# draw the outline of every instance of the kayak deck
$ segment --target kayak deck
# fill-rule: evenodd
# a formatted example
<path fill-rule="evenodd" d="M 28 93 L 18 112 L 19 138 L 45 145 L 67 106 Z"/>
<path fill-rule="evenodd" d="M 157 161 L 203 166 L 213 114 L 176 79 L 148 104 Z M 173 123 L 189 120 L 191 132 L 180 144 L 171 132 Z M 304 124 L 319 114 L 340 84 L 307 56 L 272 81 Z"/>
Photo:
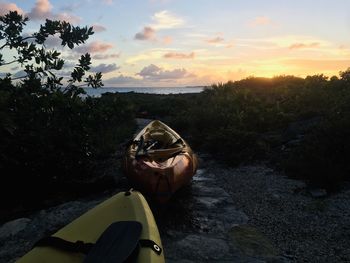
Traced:
<path fill-rule="evenodd" d="M 53 236 L 72 242 L 81 241 L 85 243 L 95 243 L 101 235 L 112 223 L 120 221 L 137 221 L 143 225 L 140 239 L 147 239 L 153 241 L 161 247 L 162 246 L 160 237 L 156 223 L 152 213 L 147 203 L 142 194 L 136 191 L 132 191 L 127 194 L 123 192 L 116 195 L 100 204 L 72 222 L 57 232 Z M 36 247 L 29 252 L 16 262 L 21 263 L 63 263 L 61 262 L 74 263 L 83 262 L 86 256 L 81 253 L 73 253 L 50 247 Z M 164 262 L 164 254 L 159 255 L 150 249 L 141 247 L 136 262 Z"/>

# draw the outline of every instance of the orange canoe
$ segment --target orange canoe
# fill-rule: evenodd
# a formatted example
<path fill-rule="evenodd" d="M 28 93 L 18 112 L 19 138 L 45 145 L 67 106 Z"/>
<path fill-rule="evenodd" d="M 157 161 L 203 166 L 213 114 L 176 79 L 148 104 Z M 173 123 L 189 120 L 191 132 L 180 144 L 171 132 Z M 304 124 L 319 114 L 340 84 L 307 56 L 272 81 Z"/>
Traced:
<path fill-rule="evenodd" d="M 196 171 L 198 162 L 196 156 L 192 151 L 188 144 L 173 130 L 162 122 L 155 120 L 146 126 L 143 130 L 138 133 L 131 144 L 127 149 L 123 164 L 126 175 L 135 188 L 140 190 L 160 203 L 164 203 L 168 201 L 173 193 L 183 186 L 189 183 Z"/>

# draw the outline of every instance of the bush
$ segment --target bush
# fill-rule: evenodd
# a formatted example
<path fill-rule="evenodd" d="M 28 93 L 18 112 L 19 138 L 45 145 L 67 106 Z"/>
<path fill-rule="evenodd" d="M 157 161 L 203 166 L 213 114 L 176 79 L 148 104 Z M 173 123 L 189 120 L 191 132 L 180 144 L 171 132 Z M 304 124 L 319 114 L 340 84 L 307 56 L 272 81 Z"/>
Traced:
<path fill-rule="evenodd" d="M 308 180 L 307 181 L 311 184 L 331 191 L 337 189 L 343 181 L 350 180 L 350 114 L 346 117 L 327 120 L 314 129 L 312 133 L 307 135 L 303 143 L 298 147 L 292 151 L 288 159 L 284 163 L 284 168 L 288 175 L 295 178 Z"/>
<path fill-rule="evenodd" d="M 274 156 L 271 160 L 281 163 L 287 174 L 293 177 L 306 180 L 312 184 L 332 189 L 345 180 L 349 180 L 350 114 L 350 91 L 349 70 L 340 73 L 340 78 L 334 76 L 329 79 L 323 75 L 309 76 L 303 79 L 291 76 L 280 76 L 269 79 L 252 77 L 238 81 L 214 85 L 206 89 L 201 93 L 190 97 L 182 96 L 181 107 L 177 107 L 179 101 L 170 96 L 163 97 L 161 102 L 153 97 L 152 103 L 142 104 L 149 113 L 161 111 L 162 107 L 167 114 L 166 121 L 186 138 L 195 149 L 210 152 L 216 157 L 231 165 L 235 165 Z M 294 134 L 295 138 L 287 138 L 286 133 L 291 123 L 298 123 L 309 122 L 312 119 L 318 119 L 311 133 L 303 128 L 303 134 Z M 290 140 L 296 140 L 300 145 L 294 149 L 290 148 L 282 155 L 279 149 L 287 147 Z M 316 124 L 320 120 L 326 120 L 325 122 Z M 300 139 L 305 136 L 304 140 Z"/>
<path fill-rule="evenodd" d="M 40 200 L 46 197 L 50 192 L 60 190 L 55 188 L 77 180 L 87 180 L 100 172 L 93 169 L 96 162 L 113 154 L 120 143 L 126 140 L 134 130 L 135 126 L 132 110 L 124 100 L 115 98 L 111 99 L 103 97 L 99 99 L 91 98 L 83 99 L 79 97 L 71 98 L 58 91 L 46 96 L 38 96 L 34 94 L 30 94 L 23 88 L 14 88 L 13 91 L 0 91 L 0 115 L 6 117 L 1 119 L 0 140 L 0 173 L 2 178 L 1 189 L 2 194 L 8 193 L 7 189 L 11 189 L 12 196 L 5 199 L 15 201 L 23 200 L 29 200 L 36 195 Z"/>
<path fill-rule="evenodd" d="M 63 44 L 71 48 L 85 42 L 92 33 L 92 28 L 86 28 L 75 27 L 66 22 L 46 20 L 45 25 L 41 26 L 39 32 L 27 37 L 22 37 L 22 30 L 28 20 L 15 12 L 11 12 L 4 16 L 0 16 L 0 39 L 2 43 L 0 50 L 8 49 L 18 53 L 17 59 L 11 62 L 5 62 L 0 53 L 0 67 L 16 62 L 23 66 L 25 74 L 18 79 L 14 78 L 9 74 L 0 79 L 0 176 L 1 208 L 10 208 L 17 205 L 38 206 L 49 198 L 58 198 L 65 194 L 80 194 L 76 192 L 72 193 L 71 184 L 81 187 L 74 187 L 82 192 L 85 188 L 81 184 L 99 176 L 102 172 L 97 170 L 97 163 L 113 154 L 117 149 L 119 144 L 125 141 L 135 129 L 134 112 L 126 100 L 117 97 L 85 98 L 79 96 L 85 92 L 75 84 L 83 81 L 87 86 L 97 87 L 102 86 L 101 72 L 82 80 L 91 63 L 89 54 L 82 55 L 65 87 L 61 84 L 62 79 L 55 76 L 54 71 L 61 70 L 64 63 L 57 51 L 46 50 L 44 44 L 49 35 L 59 34 Z M 26 39 L 33 39 L 30 44 Z"/>

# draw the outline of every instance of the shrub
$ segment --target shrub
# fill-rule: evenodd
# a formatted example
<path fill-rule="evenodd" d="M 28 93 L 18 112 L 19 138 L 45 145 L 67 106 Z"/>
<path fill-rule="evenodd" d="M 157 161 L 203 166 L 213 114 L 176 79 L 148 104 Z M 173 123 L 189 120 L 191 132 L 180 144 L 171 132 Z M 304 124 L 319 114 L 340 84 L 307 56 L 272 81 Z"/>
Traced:
<path fill-rule="evenodd" d="M 295 178 L 307 180 L 310 184 L 330 190 L 334 190 L 341 185 L 342 182 L 350 179 L 350 115 L 345 117 L 328 119 L 321 124 L 311 133 L 307 135 L 303 143 L 298 147 L 292 151 L 288 159 L 284 163 L 284 168 L 288 175 Z"/>
<path fill-rule="evenodd" d="M 39 31 L 29 36 L 24 37 L 22 31 L 28 19 L 23 17 L 16 12 L 11 12 L 4 16 L 0 16 L 0 51 L 7 49 L 17 53 L 16 60 L 8 62 L 4 61 L 2 52 L 0 55 L 0 68 L 15 62 L 24 67 L 24 75 L 17 78 L 8 73 L 5 77 L 0 78 L 0 181 L 1 203 L 0 208 L 22 205 L 31 206 L 40 204 L 48 198 L 58 198 L 65 193 L 74 194 L 69 186 L 75 183 L 83 182 L 99 176 L 101 172 L 96 170 L 96 163 L 114 153 L 120 143 L 126 140 L 133 131 L 135 127 L 133 110 L 125 99 L 104 97 L 100 98 L 80 97 L 84 92 L 77 83 L 84 82 L 86 86 L 99 87 L 103 85 L 101 81 L 102 76 L 99 72 L 93 76 L 89 76 L 84 80 L 85 72 L 89 70 L 91 62 L 89 53 L 82 55 L 77 65 L 73 70 L 66 86 L 62 86 L 63 79 L 54 74 L 64 66 L 64 61 L 59 58 L 60 53 L 54 50 L 47 50 L 44 44 L 48 36 L 58 34 L 62 41 L 62 45 L 72 48 L 85 42 L 92 33 L 92 28 L 75 27 L 66 22 L 46 20 L 45 24 L 41 26 Z M 83 192 L 83 185 L 78 189 Z"/>

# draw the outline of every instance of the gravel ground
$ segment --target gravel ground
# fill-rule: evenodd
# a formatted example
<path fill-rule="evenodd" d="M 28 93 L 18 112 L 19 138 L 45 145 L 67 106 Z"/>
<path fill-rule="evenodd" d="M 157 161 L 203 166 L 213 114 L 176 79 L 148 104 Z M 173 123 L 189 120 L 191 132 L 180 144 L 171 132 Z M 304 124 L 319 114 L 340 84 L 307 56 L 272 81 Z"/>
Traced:
<path fill-rule="evenodd" d="M 249 218 L 248 224 L 255 227 L 270 239 L 283 257 L 293 262 L 350 262 L 350 186 L 338 193 L 322 198 L 315 198 L 307 191 L 303 182 L 289 179 L 263 164 L 244 166 L 232 169 L 216 166 L 206 165 L 212 168 L 211 172 L 215 174 L 219 185 L 225 189 L 231 196 L 237 209 L 241 209 Z"/>
<path fill-rule="evenodd" d="M 248 165 L 236 168 L 227 168 L 212 160 L 209 155 L 199 154 L 202 160 L 200 169 L 189 189 L 189 195 L 177 196 L 172 208 L 165 211 L 161 210 L 156 216 L 161 232 L 167 259 L 171 262 L 198 262 L 231 262 L 350 262 L 350 186 L 340 192 L 323 198 L 315 198 L 307 191 L 303 182 L 289 179 L 263 164 Z M 27 218 L 19 218 L 0 228 L 0 262 L 12 262 L 16 258 L 24 254 L 41 235 L 46 235 L 60 228 L 85 211 L 99 203 L 104 198 L 100 197 L 71 202 L 35 213 Z M 158 216 L 166 212 L 164 223 Z M 187 250 L 191 247 L 202 247 L 198 250 Z M 221 257 L 217 259 L 217 253 L 212 252 L 219 250 Z"/>

